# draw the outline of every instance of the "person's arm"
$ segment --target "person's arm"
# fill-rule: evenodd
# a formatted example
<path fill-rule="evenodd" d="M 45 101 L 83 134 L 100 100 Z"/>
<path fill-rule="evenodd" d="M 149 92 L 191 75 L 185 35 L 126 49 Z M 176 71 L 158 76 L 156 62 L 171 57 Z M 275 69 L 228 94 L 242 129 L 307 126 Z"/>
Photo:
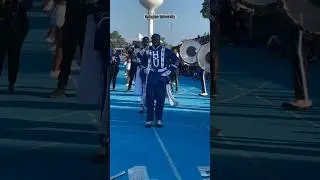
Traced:
<path fill-rule="evenodd" d="M 145 54 L 141 56 L 140 61 L 140 68 L 144 70 L 147 68 L 148 64 L 148 58 L 147 54 Z"/>
<path fill-rule="evenodd" d="M 168 67 L 167 72 L 166 70 L 163 74 L 162 72 L 162 76 L 168 76 L 172 73 L 170 72 L 174 72 L 178 70 L 179 60 L 179 59 L 174 52 L 169 49 L 166 49 L 165 55 L 166 53 L 167 58 L 171 59 L 171 63 Z"/>

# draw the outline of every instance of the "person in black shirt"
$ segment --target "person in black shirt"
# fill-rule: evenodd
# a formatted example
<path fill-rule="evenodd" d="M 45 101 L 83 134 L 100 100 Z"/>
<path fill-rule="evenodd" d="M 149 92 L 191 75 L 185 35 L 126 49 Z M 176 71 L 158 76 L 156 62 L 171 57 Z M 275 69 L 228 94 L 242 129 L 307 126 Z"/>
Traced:
<path fill-rule="evenodd" d="M 131 50 L 130 50 L 128 54 L 129 54 L 131 60 L 131 64 L 128 77 L 129 77 L 128 87 L 128 91 L 130 91 L 132 87 L 133 81 L 135 78 L 136 73 L 137 71 L 138 65 L 138 61 L 135 50 L 133 49 Z M 136 46 L 135 48 L 137 48 Z"/>
<path fill-rule="evenodd" d="M 120 57 L 119 53 L 116 52 L 116 50 L 113 50 L 112 55 L 111 65 L 111 69 L 110 84 L 112 81 L 112 90 L 114 91 L 116 86 L 116 82 L 118 73 L 119 73 Z"/>

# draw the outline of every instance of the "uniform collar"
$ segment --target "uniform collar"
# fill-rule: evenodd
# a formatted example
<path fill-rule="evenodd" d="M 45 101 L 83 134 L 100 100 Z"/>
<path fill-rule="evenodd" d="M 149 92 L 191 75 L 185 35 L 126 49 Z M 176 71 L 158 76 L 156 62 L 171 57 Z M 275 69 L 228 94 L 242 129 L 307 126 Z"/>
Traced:
<path fill-rule="evenodd" d="M 151 46 L 152 50 L 156 50 L 160 48 L 162 46 L 160 45 L 156 46 L 155 48 L 155 46 Z"/>

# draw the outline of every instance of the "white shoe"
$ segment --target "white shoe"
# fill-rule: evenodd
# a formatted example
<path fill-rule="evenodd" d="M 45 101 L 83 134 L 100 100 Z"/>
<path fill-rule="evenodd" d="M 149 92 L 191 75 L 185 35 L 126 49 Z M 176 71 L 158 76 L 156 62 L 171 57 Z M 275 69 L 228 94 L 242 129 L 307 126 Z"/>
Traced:
<path fill-rule="evenodd" d="M 202 93 L 198 95 L 202 96 L 207 96 L 209 94 L 205 93 Z"/>
<path fill-rule="evenodd" d="M 157 120 L 156 123 L 157 128 L 158 127 L 162 127 L 162 121 L 161 120 Z"/>
<path fill-rule="evenodd" d="M 146 122 L 145 123 L 145 127 L 149 128 L 150 127 L 152 126 L 152 122 L 148 121 Z"/>

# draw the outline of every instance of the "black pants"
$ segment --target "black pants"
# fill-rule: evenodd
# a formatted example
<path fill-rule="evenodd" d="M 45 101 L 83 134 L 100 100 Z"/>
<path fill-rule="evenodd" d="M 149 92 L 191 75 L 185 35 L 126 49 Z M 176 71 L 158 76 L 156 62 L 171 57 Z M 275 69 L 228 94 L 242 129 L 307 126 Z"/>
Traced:
<path fill-rule="evenodd" d="M 20 11 L 20 13 L 18 16 L 19 28 L 14 32 L 12 27 L 11 27 L 7 24 L 0 25 L 1 30 L 0 31 L 0 76 L 1 76 L 5 59 L 7 54 L 8 64 L 8 80 L 10 85 L 14 85 L 16 83 L 19 67 L 20 58 L 21 50 L 22 45 L 28 33 L 29 29 L 29 24 L 28 17 L 26 13 L 27 12 Z"/>
<path fill-rule="evenodd" d="M 129 84 L 128 82 L 129 86 L 128 84 L 128 89 L 131 89 L 133 80 L 135 77 L 137 70 L 137 64 L 132 62 L 131 65 L 131 67 L 129 71 Z"/>
<path fill-rule="evenodd" d="M 147 85 L 146 91 L 146 95 L 147 113 L 147 121 L 150 122 L 154 120 L 154 115 L 156 118 L 156 120 L 162 120 L 162 118 L 164 107 L 165 100 L 166 94 L 166 85 L 159 86 L 151 85 Z M 154 101 L 156 101 L 156 107 L 154 107 Z"/>
<path fill-rule="evenodd" d="M 285 36 L 286 41 L 288 45 L 290 54 L 291 56 L 291 68 L 292 72 L 293 84 L 295 99 L 298 100 L 307 100 L 308 93 L 307 72 L 307 67 L 306 48 L 306 44 L 304 38 L 303 38 L 305 34 L 302 34 L 302 39 L 299 39 L 299 29 L 295 27 L 291 27 L 287 32 Z M 301 53 L 298 52 L 300 51 Z"/>
<path fill-rule="evenodd" d="M 84 9 L 80 4 L 74 3 L 67 3 L 66 15 L 65 19 L 65 23 L 62 29 L 62 40 L 63 56 L 60 67 L 60 73 L 58 79 L 58 88 L 61 89 L 65 89 L 68 83 L 69 77 L 71 73 L 71 69 L 72 61 L 76 52 L 77 46 L 78 44 L 80 47 L 80 54 L 82 57 L 82 52 L 83 48 L 85 31 L 86 21 L 86 15 Z"/>
<path fill-rule="evenodd" d="M 114 91 L 116 84 L 117 76 L 119 72 L 119 66 L 117 65 L 113 65 L 111 66 L 110 79 L 110 84 L 112 81 L 112 87 Z"/>
<path fill-rule="evenodd" d="M 173 72 L 170 74 L 171 84 L 171 88 L 173 88 L 173 82 L 176 83 L 176 87 L 175 88 L 177 92 L 178 90 L 178 82 L 179 84 L 178 79 L 178 72 Z"/>

